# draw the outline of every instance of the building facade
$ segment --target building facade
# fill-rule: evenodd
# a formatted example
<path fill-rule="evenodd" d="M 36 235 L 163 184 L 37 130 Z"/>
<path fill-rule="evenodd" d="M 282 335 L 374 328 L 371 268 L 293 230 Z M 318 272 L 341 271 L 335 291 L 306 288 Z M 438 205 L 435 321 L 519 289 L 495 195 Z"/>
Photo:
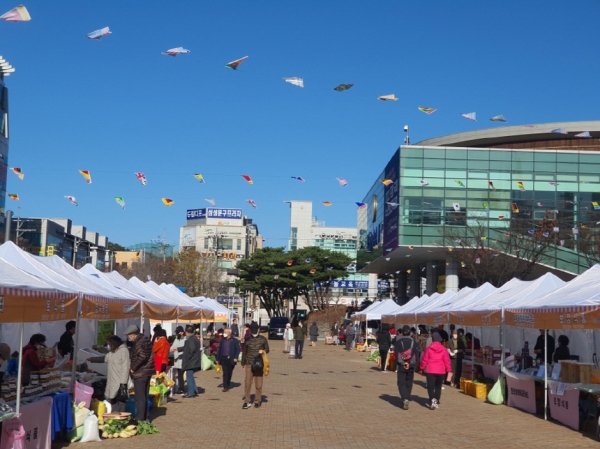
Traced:
<path fill-rule="evenodd" d="M 15 70 L 7 61 L 0 57 L 0 224 L 4 223 L 4 215 L 6 206 L 7 184 L 7 176 L 9 160 L 8 157 L 9 151 L 9 119 L 8 96 L 8 90 L 5 85 L 3 77 L 11 75 Z"/>
<path fill-rule="evenodd" d="M 431 139 L 412 146 L 401 146 L 395 153 L 364 199 L 369 208 L 357 219 L 362 244 L 371 249 L 379 238 L 383 254 L 365 268 L 362 272 L 398 271 L 399 297 L 407 298 L 422 293 L 420 277 L 425 277 L 426 293 L 446 289 L 456 290 L 459 286 L 457 263 L 445 258 L 444 236 L 452 234 L 452 229 L 481 226 L 484 233 L 481 238 L 490 249 L 503 236 L 508 235 L 511 224 L 518 220 L 525 228 L 521 239 L 541 238 L 549 245 L 542 269 L 567 279 L 586 270 L 597 252 L 600 238 L 600 121 L 507 127 Z M 542 223 L 553 223 L 549 229 L 541 229 Z M 381 217 L 381 197 L 386 198 Z M 393 183 L 384 186 L 383 179 L 389 179 Z"/>

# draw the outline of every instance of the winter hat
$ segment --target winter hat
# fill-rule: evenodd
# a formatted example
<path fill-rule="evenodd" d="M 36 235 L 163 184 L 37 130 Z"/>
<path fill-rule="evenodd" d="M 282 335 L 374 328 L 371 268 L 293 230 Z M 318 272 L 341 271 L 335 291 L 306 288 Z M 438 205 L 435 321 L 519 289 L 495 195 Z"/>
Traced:
<path fill-rule="evenodd" d="M 411 329 L 410 330 L 410 326 L 406 325 L 405 324 L 402 328 L 402 332 L 406 334 L 408 334 L 409 333 Z"/>
<path fill-rule="evenodd" d="M 253 321 L 250 325 L 250 328 L 251 334 L 255 334 L 259 333 L 259 327 L 258 323 L 254 322 Z"/>
<path fill-rule="evenodd" d="M 139 334 L 140 332 L 140 330 L 138 326 L 136 325 L 131 325 L 127 327 L 124 333 L 126 335 L 135 334 Z"/>
<path fill-rule="evenodd" d="M 442 337 L 439 332 L 435 332 L 433 333 L 432 334 L 432 341 L 435 342 L 442 342 Z"/>

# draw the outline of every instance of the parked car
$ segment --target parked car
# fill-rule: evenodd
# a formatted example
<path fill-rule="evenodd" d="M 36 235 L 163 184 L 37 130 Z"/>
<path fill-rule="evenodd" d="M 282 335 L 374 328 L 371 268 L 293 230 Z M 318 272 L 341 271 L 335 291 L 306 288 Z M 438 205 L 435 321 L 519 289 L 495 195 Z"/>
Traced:
<path fill-rule="evenodd" d="M 268 339 L 283 339 L 284 332 L 286 325 L 291 321 L 286 317 L 272 317 L 269 323 L 268 332 Z"/>

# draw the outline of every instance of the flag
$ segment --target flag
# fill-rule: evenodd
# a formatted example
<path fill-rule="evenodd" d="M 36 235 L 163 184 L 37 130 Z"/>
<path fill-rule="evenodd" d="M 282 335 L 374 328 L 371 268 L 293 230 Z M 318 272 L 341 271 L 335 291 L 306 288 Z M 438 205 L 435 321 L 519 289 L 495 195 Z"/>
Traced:
<path fill-rule="evenodd" d="M 306 258 L 305 261 L 306 263 L 310 263 L 311 262 L 311 258 Z"/>
<path fill-rule="evenodd" d="M 329 201 L 324 201 L 320 202 L 325 206 L 328 207 L 332 205 L 333 204 Z"/>
<path fill-rule="evenodd" d="M 490 187 L 494 190 L 496 190 L 492 181 L 488 181 L 488 183 L 489 187 Z"/>
<path fill-rule="evenodd" d="M 460 187 L 465 188 L 466 188 L 466 185 L 460 180 L 455 180 L 455 181 Z"/>
<path fill-rule="evenodd" d="M 467 113 L 459 114 L 463 117 L 473 121 L 476 121 L 476 113 L 474 112 L 470 112 L 472 113 Z"/>
<path fill-rule="evenodd" d="M 315 274 L 316 273 L 316 269 L 311 269 L 310 272 L 310 274 Z"/>
<path fill-rule="evenodd" d="M 424 107 L 418 107 L 419 110 L 429 115 L 437 111 L 438 110 L 434 108 Z"/>
<path fill-rule="evenodd" d="M 367 208 L 367 204 L 362 202 L 356 202 L 356 206 L 357 205 L 359 210 L 361 209 L 365 209 Z"/>
<path fill-rule="evenodd" d="M 171 206 L 175 203 L 174 202 L 172 199 L 167 198 L 163 198 L 161 199 L 164 205 L 165 204 L 167 206 Z"/>
<path fill-rule="evenodd" d="M 205 198 L 203 199 L 212 205 L 212 206 L 216 206 L 216 203 L 214 198 Z"/>
<path fill-rule="evenodd" d="M 289 78 L 282 78 L 285 82 L 299 87 L 302 88 L 304 88 L 304 84 L 303 79 L 302 77 L 291 77 Z"/>
<path fill-rule="evenodd" d="M 522 191 L 525 191 L 524 183 L 520 181 L 518 181 L 517 184 L 518 188 Z"/>
<path fill-rule="evenodd" d="M 293 264 L 293 260 L 289 260 L 287 263 L 288 266 L 292 266 Z"/>
<path fill-rule="evenodd" d="M 519 209 L 517 203 L 511 203 L 512 209 L 514 213 L 519 213 Z"/>
<path fill-rule="evenodd" d="M 18 194 L 8 194 L 8 197 L 13 200 L 18 201 L 19 199 L 19 198 Z"/>
<path fill-rule="evenodd" d="M 347 181 L 343 178 L 336 178 L 336 179 L 339 183 L 341 187 L 346 186 L 348 185 Z"/>
<path fill-rule="evenodd" d="M 460 212 L 461 207 L 460 209 L 460 204 L 458 203 L 454 203 L 453 206 L 454 210 L 458 212 L 459 210 Z"/>
<path fill-rule="evenodd" d="M 194 174 L 193 176 L 201 183 L 205 183 L 205 181 L 202 174 Z"/>
<path fill-rule="evenodd" d="M 427 181 L 423 180 L 419 180 L 419 184 L 422 186 L 427 186 L 430 184 Z"/>
<path fill-rule="evenodd" d="M 598 202 L 594 201 L 592 201 L 592 205 L 595 210 L 600 210 L 600 206 Z"/>
<path fill-rule="evenodd" d="M 16 175 L 17 175 L 20 180 L 23 181 L 24 179 L 24 173 L 23 173 L 21 168 L 18 168 L 14 167 L 9 169 Z"/>
<path fill-rule="evenodd" d="M 495 116 L 490 119 L 492 121 L 503 122 L 507 122 L 507 121 L 504 115 L 503 114 Z"/>
<path fill-rule="evenodd" d="M 393 182 L 393 181 L 389 179 L 383 179 L 381 182 L 386 186 L 388 186 L 394 183 Z"/>

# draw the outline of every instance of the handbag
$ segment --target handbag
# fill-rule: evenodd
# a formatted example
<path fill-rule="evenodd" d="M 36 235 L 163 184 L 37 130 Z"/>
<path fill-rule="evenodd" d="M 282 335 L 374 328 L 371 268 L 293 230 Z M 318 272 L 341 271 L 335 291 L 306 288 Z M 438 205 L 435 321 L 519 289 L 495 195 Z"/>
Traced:
<path fill-rule="evenodd" d="M 120 384 L 119 388 L 116 395 L 114 399 L 118 402 L 126 402 L 129 397 L 129 393 L 128 386 L 127 384 Z"/>
<path fill-rule="evenodd" d="M 262 374 L 264 368 L 264 364 L 262 356 L 262 354 L 258 354 L 255 358 L 251 366 L 251 369 L 253 373 L 260 373 Z"/>

